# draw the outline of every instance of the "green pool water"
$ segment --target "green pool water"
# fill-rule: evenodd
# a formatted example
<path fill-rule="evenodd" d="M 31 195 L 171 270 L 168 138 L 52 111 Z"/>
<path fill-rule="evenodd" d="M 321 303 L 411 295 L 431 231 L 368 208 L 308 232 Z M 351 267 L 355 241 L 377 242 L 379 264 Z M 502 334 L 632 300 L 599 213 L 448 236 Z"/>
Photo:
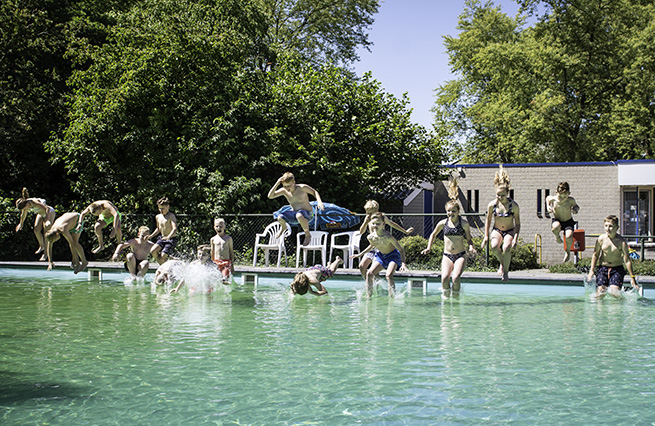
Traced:
<path fill-rule="evenodd" d="M 121 277 L 96 283 L 60 270 L 52 273 L 0 269 L 0 425 L 205 425 L 379 424 L 390 425 L 475 425 L 486 424 L 549 425 L 655 425 L 655 303 L 648 298 L 592 301 L 583 287 L 464 284 L 464 293 L 458 301 L 442 301 L 436 285 L 427 292 L 407 292 L 401 287 L 396 299 L 383 294 L 364 298 L 358 284 L 328 280 L 329 296 L 290 297 L 287 278 L 261 279 L 257 288 L 241 285 L 208 294 L 169 294 L 146 285 L 124 285 Z"/>

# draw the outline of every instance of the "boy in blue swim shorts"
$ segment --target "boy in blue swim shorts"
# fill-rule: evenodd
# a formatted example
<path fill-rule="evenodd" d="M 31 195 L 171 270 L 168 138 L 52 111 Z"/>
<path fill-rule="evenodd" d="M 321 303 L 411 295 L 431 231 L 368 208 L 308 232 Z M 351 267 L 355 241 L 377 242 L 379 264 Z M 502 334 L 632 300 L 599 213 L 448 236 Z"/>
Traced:
<path fill-rule="evenodd" d="M 385 223 L 384 216 L 380 213 L 373 213 L 371 217 L 369 226 L 372 232 L 368 235 L 368 240 L 370 244 L 365 250 L 358 254 L 351 256 L 351 260 L 365 255 L 373 249 L 377 250 L 373 261 L 366 273 L 367 291 L 368 295 L 371 296 L 375 279 L 382 269 L 386 269 L 386 275 L 390 295 L 395 294 L 395 287 L 394 274 L 396 270 L 403 271 L 407 270 L 405 263 L 405 252 L 398 242 L 385 228 Z"/>
<path fill-rule="evenodd" d="M 321 198 L 317 191 L 305 184 L 297 184 L 294 176 L 291 172 L 287 172 L 279 178 L 270 190 L 267 197 L 271 199 L 284 196 L 289 203 L 291 210 L 281 213 L 275 212 L 274 219 L 279 221 L 282 226 L 277 238 L 281 237 L 284 232 L 287 228 L 287 223 L 294 225 L 299 225 L 305 233 L 303 245 L 309 245 L 311 238 L 309 224 L 313 214 L 313 209 L 309 201 L 308 195 L 313 195 L 316 199 L 318 208 L 323 211 L 324 207 Z"/>
<path fill-rule="evenodd" d="M 604 222 L 605 234 L 600 235 L 597 239 L 592 257 L 590 269 L 588 276 L 588 281 L 592 281 L 596 264 L 600 259 L 601 264 L 596 272 L 596 282 L 597 286 L 596 297 L 603 298 L 608 291 L 613 297 L 621 298 L 621 289 L 623 284 L 623 280 L 627 270 L 630 275 L 631 283 L 632 287 L 639 290 L 632 267 L 627 244 L 624 238 L 618 234 L 618 218 L 613 215 L 609 215 Z"/>
<path fill-rule="evenodd" d="M 159 213 L 156 217 L 157 229 L 147 239 L 160 235 L 152 248 L 150 252 L 153 257 L 160 265 L 166 262 L 178 243 L 176 217 L 170 210 L 170 203 L 167 197 L 163 197 L 157 201 Z"/>

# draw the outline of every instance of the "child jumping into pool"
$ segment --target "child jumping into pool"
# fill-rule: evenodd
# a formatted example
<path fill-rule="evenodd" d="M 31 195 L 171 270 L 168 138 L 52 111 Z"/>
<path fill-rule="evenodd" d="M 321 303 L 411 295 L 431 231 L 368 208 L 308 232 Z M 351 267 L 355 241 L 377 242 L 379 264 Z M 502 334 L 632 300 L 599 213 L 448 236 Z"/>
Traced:
<path fill-rule="evenodd" d="M 497 198 L 489 203 L 485 224 L 484 237 L 482 244 L 483 250 L 489 240 L 490 242 L 490 249 L 500 263 L 498 273 L 501 277 L 502 281 L 507 281 L 511 259 L 511 251 L 517 245 L 520 228 L 519 206 L 516 202 L 509 198 L 510 180 L 508 174 L 501 165 L 496 173 L 494 183 Z"/>
<path fill-rule="evenodd" d="M 323 295 L 328 293 L 327 289 L 323 286 L 322 282 L 326 281 L 328 278 L 332 278 L 339 265 L 343 263 L 343 260 L 337 256 L 333 262 L 327 267 L 320 265 L 315 265 L 298 274 L 294 277 L 294 281 L 290 285 L 291 289 L 294 294 L 303 295 L 309 292 L 315 295 Z"/>
<path fill-rule="evenodd" d="M 35 236 L 39 244 L 39 248 L 35 252 L 35 254 L 43 253 L 39 261 L 46 261 L 47 249 L 47 242 L 45 235 L 55 220 L 55 209 L 47 205 L 46 200 L 39 198 L 30 198 L 27 188 L 23 188 L 21 193 L 22 197 L 16 200 L 16 206 L 20 211 L 20 218 L 19 223 L 15 229 L 16 232 L 20 231 L 29 212 L 37 213 L 33 229 Z"/>
<path fill-rule="evenodd" d="M 91 214 L 99 217 L 94 225 L 94 229 L 98 242 L 99 246 L 91 251 L 93 253 L 97 253 L 105 249 L 104 244 L 102 230 L 109 225 L 113 225 L 113 228 L 110 234 L 110 239 L 116 236 L 117 244 L 122 243 L 121 218 L 122 216 L 113 203 L 107 200 L 99 200 L 93 202 L 81 212 L 80 227 L 87 214 Z"/>
<path fill-rule="evenodd" d="M 229 279 L 234 273 L 234 261 L 233 240 L 231 236 L 227 235 L 225 231 L 226 227 L 225 219 L 217 218 L 214 221 L 214 230 L 216 231 L 216 235 L 210 239 L 211 251 L 211 258 L 218 267 L 222 274 L 224 283 L 229 283 Z"/>
<path fill-rule="evenodd" d="M 211 246 L 207 244 L 204 244 L 197 247 L 197 256 L 196 260 L 194 260 L 188 265 L 201 265 L 209 268 L 212 270 L 218 269 L 217 265 L 212 261 L 211 254 Z M 178 285 L 170 293 L 175 293 L 179 291 L 181 287 L 185 285 L 185 280 L 180 278 Z M 209 287 L 208 293 L 212 293 L 212 287 Z M 195 288 L 192 289 L 195 290 Z"/>
<path fill-rule="evenodd" d="M 156 216 L 157 229 L 147 238 L 150 239 L 158 235 L 160 235 L 152 248 L 150 253 L 153 257 L 160 265 L 166 262 L 168 258 L 173 252 L 178 242 L 176 217 L 170 210 L 170 203 L 168 197 L 162 197 L 157 203 L 159 212 Z"/>
<path fill-rule="evenodd" d="M 393 295 L 395 292 L 394 274 L 396 270 L 403 271 L 407 270 L 405 263 L 405 252 L 398 242 L 389 232 L 385 230 L 385 223 L 382 214 L 378 212 L 373 214 L 370 221 L 370 227 L 372 231 L 367 237 L 370 244 L 365 250 L 358 254 L 349 257 L 353 259 L 363 256 L 368 252 L 374 249 L 377 249 L 374 260 L 366 273 L 367 293 L 370 297 L 375 280 L 381 270 L 386 268 L 386 276 L 388 283 L 389 294 Z"/>
<path fill-rule="evenodd" d="M 76 274 L 82 271 L 87 267 L 88 263 L 85 257 L 84 249 L 79 242 L 80 234 L 82 230 L 81 214 L 74 212 L 67 212 L 56 219 L 46 234 L 46 238 L 49 243 L 47 247 L 47 257 L 49 262 L 48 271 L 55 267 L 52 256 L 52 247 L 55 242 L 59 240 L 62 235 L 68 241 L 72 257 L 72 261 L 71 265 L 74 269 L 74 273 Z"/>
<path fill-rule="evenodd" d="M 560 233 L 563 233 L 565 243 L 565 254 L 563 262 L 569 261 L 570 255 L 570 251 L 572 244 L 572 237 L 575 226 L 575 221 L 571 215 L 579 212 L 579 207 L 573 197 L 570 197 L 570 188 L 568 182 L 561 182 L 558 186 L 555 196 L 548 196 L 546 200 L 548 211 L 553 215 L 552 224 L 552 231 L 555 236 L 557 243 L 562 244 L 563 242 Z"/>
<path fill-rule="evenodd" d="M 596 274 L 596 284 L 597 286 L 596 297 L 603 298 L 609 290 L 609 294 L 620 299 L 623 280 L 626 274 L 626 268 L 630 276 L 631 286 L 639 291 L 639 287 L 636 283 L 631 261 L 629 255 L 629 248 L 624 238 L 618 234 L 619 227 L 618 218 L 613 215 L 609 215 L 604 221 L 604 226 L 605 234 L 600 235 L 597 239 L 591 261 L 590 270 L 588 274 L 588 282 L 593 279 L 594 271 Z M 596 271 L 595 268 L 597 263 L 601 264 Z"/>
<path fill-rule="evenodd" d="M 281 237 L 286 227 L 287 223 L 294 225 L 299 224 L 305 233 L 303 244 L 305 246 L 309 244 L 311 240 L 309 225 L 309 221 L 313 215 L 313 209 L 308 199 L 308 195 L 313 195 L 316 199 L 318 209 L 323 210 L 324 206 L 319 193 L 308 185 L 296 183 L 294 175 L 290 172 L 286 172 L 277 180 L 275 184 L 270 190 L 267 197 L 271 199 L 284 196 L 291 206 L 291 210 L 282 213 L 274 212 L 274 219 L 278 220 L 282 226 L 277 238 Z M 279 188 L 280 184 L 283 187 Z"/>
<path fill-rule="evenodd" d="M 449 185 L 448 191 L 450 199 L 445 206 L 447 218 L 439 221 L 430 236 L 427 247 L 421 254 L 426 254 L 430 253 L 435 239 L 443 229 L 444 247 L 441 268 L 442 296 L 446 297 L 450 297 L 451 293 L 451 277 L 452 279 L 452 293 L 453 297 L 458 297 L 461 287 L 461 275 L 466 266 L 467 242 L 469 251 L 475 252 L 470 233 L 470 227 L 467 221 L 460 216 L 460 207 L 457 200 L 458 196 L 457 179 L 451 178 Z"/>
<path fill-rule="evenodd" d="M 126 241 L 118 245 L 113 255 L 112 259 L 114 262 L 118 261 L 118 257 L 122 250 L 129 247 L 132 249 L 132 253 L 127 253 L 126 258 L 125 266 L 133 280 L 144 277 L 148 271 L 149 267 L 148 257 L 151 249 L 154 244 L 147 239 L 150 233 L 149 227 L 145 226 L 139 227 L 137 237 Z"/>
<path fill-rule="evenodd" d="M 384 220 L 385 225 L 387 225 L 391 228 L 395 229 L 407 235 L 411 234 L 414 230 L 413 226 L 406 230 L 398 224 L 392 221 L 383 213 L 379 211 L 379 203 L 374 200 L 368 200 L 365 205 L 364 208 L 366 216 L 359 230 L 360 234 L 364 235 L 367 229 L 369 233 L 373 233 L 369 226 L 370 224 L 372 215 L 376 213 L 380 213 Z M 374 259 L 376 250 L 371 250 L 360 260 L 359 265 L 360 272 L 363 278 L 366 279 L 366 272 Z"/>

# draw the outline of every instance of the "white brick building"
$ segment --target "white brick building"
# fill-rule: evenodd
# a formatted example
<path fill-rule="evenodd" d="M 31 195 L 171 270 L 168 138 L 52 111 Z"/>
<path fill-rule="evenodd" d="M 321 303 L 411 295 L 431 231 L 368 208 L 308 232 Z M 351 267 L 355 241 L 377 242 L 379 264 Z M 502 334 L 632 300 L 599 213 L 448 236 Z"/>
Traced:
<path fill-rule="evenodd" d="M 595 238 L 587 235 L 603 233 L 603 219 L 612 213 L 620 218 L 620 233 L 624 235 L 655 235 L 653 219 L 655 178 L 655 160 L 632 160 L 612 162 L 515 164 L 504 164 L 511 180 L 511 197 L 519 204 L 521 224 L 520 238 L 525 242 L 534 242 L 536 234 L 541 236 L 543 262 L 547 264 L 560 263 L 564 252 L 550 231 L 551 221 L 545 207 L 545 198 L 554 193 L 559 182 L 565 181 L 569 183 L 572 195 L 580 206 L 580 212 L 573 217 L 578 223 L 578 229 L 585 229 L 587 250 L 581 256 L 588 257 Z M 447 166 L 455 175 L 459 175 L 460 201 L 466 213 L 484 213 L 489 202 L 495 198 L 494 179 L 499 164 L 459 165 Z M 404 201 L 403 213 L 444 213 L 447 200 L 447 181 L 441 181 L 434 184 L 425 184 L 411 193 Z M 428 237 L 432 227 L 431 220 L 416 220 L 413 224 L 417 229 L 418 234 Z M 476 228 L 483 230 L 485 216 L 468 216 L 474 236 L 480 235 Z M 653 258 L 653 252 L 648 252 L 646 258 Z"/>

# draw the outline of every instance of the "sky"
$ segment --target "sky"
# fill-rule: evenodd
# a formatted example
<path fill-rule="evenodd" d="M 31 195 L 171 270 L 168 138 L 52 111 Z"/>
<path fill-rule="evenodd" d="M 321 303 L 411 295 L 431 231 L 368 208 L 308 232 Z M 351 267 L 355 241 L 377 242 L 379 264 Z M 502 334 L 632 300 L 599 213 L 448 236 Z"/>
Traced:
<path fill-rule="evenodd" d="M 399 97 L 407 91 L 412 110 L 412 121 L 432 130 L 433 115 L 430 111 L 434 104 L 435 98 L 434 89 L 455 77 L 450 73 L 449 60 L 443 41 L 444 35 L 457 36 L 458 17 L 464 9 L 465 0 L 381 0 L 379 11 L 374 17 L 375 21 L 369 31 L 369 39 L 373 44 L 368 52 L 365 48 L 359 50 L 360 61 L 354 64 L 354 70 L 359 76 L 370 70 L 373 77 L 380 82 L 385 91 Z M 494 5 L 499 5 L 504 13 L 514 17 L 519 7 L 513 0 L 494 0 Z"/>

